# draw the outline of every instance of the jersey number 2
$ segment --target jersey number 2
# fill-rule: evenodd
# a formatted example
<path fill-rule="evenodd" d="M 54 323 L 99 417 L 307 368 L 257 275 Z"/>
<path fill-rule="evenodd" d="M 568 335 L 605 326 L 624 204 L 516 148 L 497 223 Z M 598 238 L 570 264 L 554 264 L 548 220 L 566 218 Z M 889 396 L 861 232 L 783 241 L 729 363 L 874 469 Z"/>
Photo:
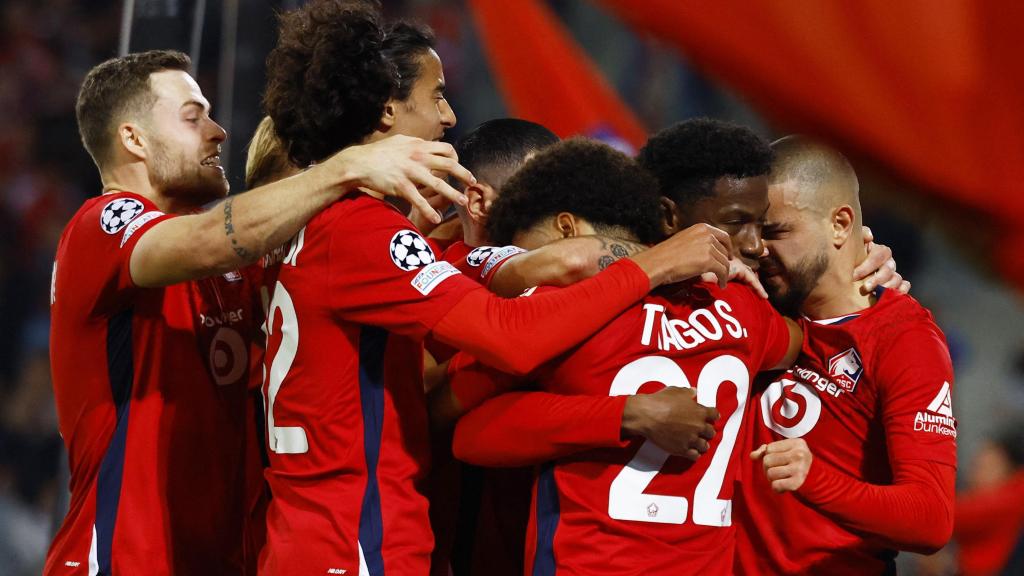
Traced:
<path fill-rule="evenodd" d="M 291 367 L 296 355 L 299 341 L 299 332 L 297 316 L 291 296 L 282 283 L 277 281 L 266 317 L 264 328 L 268 342 L 273 333 L 275 318 L 279 312 L 282 319 L 280 327 L 281 342 L 271 364 L 269 374 L 264 364 L 264 394 L 267 422 L 268 445 L 273 452 L 281 454 L 300 454 L 308 452 L 308 443 L 305 430 L 300 427 L 275 427 L 274 404 L 282 384 Z"/>
<path fill-rule="evenodd" d="M 715 358 L 706 364 L 699 375 L 697 385 L 697 401 L 706 406 L 716 406 L 719 387 L 727 381 L 736 386 L 737 409 L 727 418 L 719 443 L 703 476 L 697 484 L 693 497 L 692 519 L 695 524 L 718 527 L 731 525 L 731 501 L 718 498 L 738 435 L 749 390 L 749 373 L 742 361 L 732 355 L 724 355 Z M 609 516 L 615 519 L 657 523 L 682 524 L 686 521 L 689 510 L 689 501 L 684 497 L 644 493 L 669 457 L 669 453 L 648 440 L 643 443 L 638 451 L 611 483 L 609 495 Z M 641 386 L 648 382 L 658 382 L 666 386 L 691 387 L 689 380 L 676 362 L 664 356 L 648 356 L 629 363 L 618 372 L 611 385 L 610 396 L 636 394 Z"/>

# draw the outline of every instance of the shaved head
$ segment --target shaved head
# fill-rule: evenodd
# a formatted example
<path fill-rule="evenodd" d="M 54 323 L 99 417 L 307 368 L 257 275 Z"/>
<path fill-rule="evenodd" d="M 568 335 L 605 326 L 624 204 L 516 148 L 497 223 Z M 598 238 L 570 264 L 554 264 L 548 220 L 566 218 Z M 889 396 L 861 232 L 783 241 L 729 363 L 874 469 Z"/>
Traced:
<path fill-rule="evenodd" d="M 823 311 L 857 310 L 864 307 L 859 290 L 851 281 L 854 268 L 866 255 L 863 238 L 858 178 L 848 160 L 835 149 L 802 136 L 788 136 L 771 144 L 775 157 L 768 182 L 769 207 L 762 232 L 768 255 L 761 259 L 761 280 L 777 309 L 788 315 L 803 314 L 820 318 Z"/>
<path fill-rule="evenodd" d="M 855 172 L 846 157 L 836 150 L 823 144 L 799 135 L 790 135 L 771 143 L 775 156 L 768 185 L 784 187 L 787 192 L 785 201 L 802 210 L 810 210 L 819 214 L 827 214 L 839 206 L 848 205 L 853 209 L 857 225 L 861 225 L 861 212 L 859 200 L 859 183 Z"/>

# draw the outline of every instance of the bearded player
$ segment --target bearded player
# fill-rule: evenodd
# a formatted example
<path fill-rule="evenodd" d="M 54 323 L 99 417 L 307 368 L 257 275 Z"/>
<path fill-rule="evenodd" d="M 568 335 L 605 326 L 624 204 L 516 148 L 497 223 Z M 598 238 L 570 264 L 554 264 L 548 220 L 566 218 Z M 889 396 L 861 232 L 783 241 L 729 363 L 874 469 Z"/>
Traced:
<path fill-rule="evenodd" d="M 277 269 L 266 329 L 268 335 L 265 392 L 271 466 L 267 474 L 273 497 L 268 514 L 268 537 L 260 567 L 265 574 L 353 573 L 426 574 L 433 541 L 420 484 L 427 466 L 425 402 L 422 385 L 422 341 L 428 334 L 512 372 L 523 373 L 577 343 L 654 286 L 714 270 L 725 278 L 729 265 L 728 237 L 709 227 L 697 227 L 566 290 L 533 298 L 501 300 L 436 257 L 409 220 L 378 198 L 363 194 L 335 203 L 308 223 L 289 244 Z M 436 53 L 428 48 L 419 55 L 419 76 L 399 75 L 381 51 L 387 36 L 376 6 L 368 3 L 319 0 L 283 17 L 278 44 L 269 57 L 265 106 L 292 161 L 302 167 L 319 161 L 346 147 L 383 138 L 400 126 L 402 113 L 437 114 L 447 105 L 437 87 L 444 76 Z M 401 100 L 400 81 L 413 83 L 407 99 Z"/>
<path fill-rule="evenodd" d="M 836 150 L 801 137 L 787 137 L 773 144 L 776 155 L 769 190 L 771 202 L 764 234 L 770 255 L 762 259 L 761 276 L 779 309 L 799 315 L 807 338 L 794 367 L 758 389 L 750 405 L 753 453 L 736 508 L 741 518 L 736 570 L 743 574 L 892 574 L 897 549 L 930 554 L 943 546 L 951 536 L 956 459 L 956 425 L 951 406 L 953 371 L 945 339 L 929 312 L 910 297 L 885 288 L 866 293 L 848 282 L 855 265 L 864 259 L 858 180 L 848 161 Z"/>
<path fill-rule="evenodd" d="M 391 194 L 411 194 L 416 185 L 437 185 L 429 170 L 438 168 L 470 179 L 448 146 L 405 138 L 349 150 L 292 179 L 223 200 L 229 189 L 217 155 L 226 133 L 210 117 L 210 106 L 190 74 L 188 57 L 175 51 L 152 51 L 107 61 L 89 72 L 79 93 L 76 110 L 82 141 L 100 171 L 105 193 L 87 201 L 67 225 L 58 245 L 51 291 L 51 363 L 60 430 L 68 449 L 71 473 L 71 507 L 48 553 L 45 574 L 241 574 L 245 566 L 243 538 L 247 503 L 240 485 L 259 468 L 250 441 L 254 436 L 244 408 L 249 346 L 261 316 L 249 277 L 236 271 L 294 233 L 315 211 L 363 185 Z M 408 199 L 423 207 L 427 202 L 417 194 Z M 440 191 L 458 197 L 453 188 Z"/>

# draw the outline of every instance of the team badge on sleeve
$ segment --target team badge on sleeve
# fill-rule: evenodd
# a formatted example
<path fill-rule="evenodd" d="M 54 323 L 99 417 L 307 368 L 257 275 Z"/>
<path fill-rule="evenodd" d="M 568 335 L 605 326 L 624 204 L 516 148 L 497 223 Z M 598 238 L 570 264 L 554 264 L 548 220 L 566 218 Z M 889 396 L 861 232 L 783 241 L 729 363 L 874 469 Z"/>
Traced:
<path fill-rule="evenodd" d="M 860 357 L 855 348 L 851 348 L 843 352 L 832 357 L 829 362 L 829 372 L 834 382 L 845 391 L 849 393 L 853 393 L 863 372 L 863 365 Z"/>
<path fill-rule="evenodd" d="M 106 204 L 103 209 L 100 218 L 101 229 L 108 234 L 115 234 L 121 230 L 126 226 L 144 210 L 144 205 L 139 201 L 132 198 L 118 198 Z"/>
<path fill-rule="evenodd" d="M 392 237 L 390 244 L 390 255 L 396 266 L 405 271 L 411 271 L 426 266 L 435 262 L 435 257 L 431 248 L 418 232 L 406 229 L 398 232 Z"/>
<path fill-rule="evenodd" d="M 488 246 L 474 248 L 466 257 L 467 264 L 474 267 L 478 267 L 484 263 L 488 259 L 495 249 L 494 247 Z"/>

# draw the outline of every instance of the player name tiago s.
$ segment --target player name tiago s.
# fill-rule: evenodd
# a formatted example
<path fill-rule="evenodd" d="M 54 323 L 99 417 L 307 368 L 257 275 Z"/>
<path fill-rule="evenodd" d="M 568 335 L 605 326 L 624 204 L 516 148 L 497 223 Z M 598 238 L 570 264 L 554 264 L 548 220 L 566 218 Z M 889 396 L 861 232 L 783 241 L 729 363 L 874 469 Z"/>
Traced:
<path fill-rule="evenodd" d="M 719 341 L 726 337 L 737 338 L 747 338 L 748 331 L 731 315 L 732 309 L 726 301 L 715 300 L 711 306 L 694 310 L 686 319 L 670 318 L 665 312 L 665 307 L 659 304 L 649 303 L 644 305 L 645 320 L 641 341 L 642 346 L 654 346 L 663 351 L 692 349 L 707 341 Z"/>

